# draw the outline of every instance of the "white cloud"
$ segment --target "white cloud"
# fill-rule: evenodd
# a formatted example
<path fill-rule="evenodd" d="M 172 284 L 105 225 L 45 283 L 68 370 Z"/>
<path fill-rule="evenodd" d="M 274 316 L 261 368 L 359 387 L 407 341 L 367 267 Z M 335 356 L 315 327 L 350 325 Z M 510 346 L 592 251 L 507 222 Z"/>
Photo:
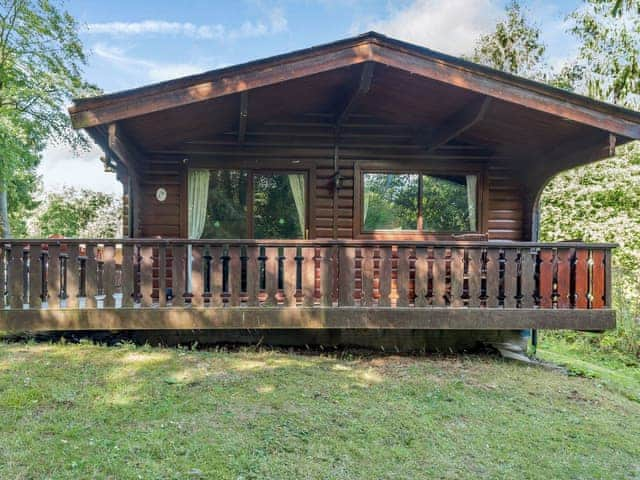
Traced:
<path fill-rule="evenodd" d="M 404 8 L 391 10 L 389 18 L 354 25 L 351 30 L 362 30 L 363 25 L 368 30 L 375 30 L 387 35 L 436 50 L 455 55 L 467 54 L 471 53 L 476 42 L 480 35 L 491 31 L 502 12 L 502 8 L 496 0 L 415 0 Z"/>
<path fill-rule="evenodd" d="M 276 8 L 269 12 L 266 20 L 246 21 L 238 28 L 228 28 L 223 24 L 203 25 L 197 25 L 190 22 L 172 22 L 161 20 L 147 20 L 135 22 L 115 22 L 93 23 L 87 25 L 85 33 L 118 36 L 165 35 L 183 36 L 196 39 L 213 40 L 223 40 L 256 37 L 280 33 L 287 29 L 287 20 L 282 9 Z"/>
<path fill-rule="evenodd" d="M 100 158 L 104 153 L 95 145 L 87 152 L 76 154 L 68 147 L 63 145 L 48 145 L 43 154 L 41 163 L 38 170 L 46 190 L 59 190 L 64 184 L 81 188 L 87 188 L 103 192 L 121 194 L 122 190 L 121 185 L 117 180 L 115 174 L 105 172 Z"/>
<path fill-rule="evenodd" d="M 100 43 L 93 45 L 93 53 L 98 57 L 103 59 L 134 76 L 139 76 L 141 72 L 146 72 L 146 79 L 142 80 L 156 82 L 193 74 L 207 70 L 207 67 L 198 63 L 161 63 L 149 60 L 132 57 L 127 55 L 124 49 Z"/>

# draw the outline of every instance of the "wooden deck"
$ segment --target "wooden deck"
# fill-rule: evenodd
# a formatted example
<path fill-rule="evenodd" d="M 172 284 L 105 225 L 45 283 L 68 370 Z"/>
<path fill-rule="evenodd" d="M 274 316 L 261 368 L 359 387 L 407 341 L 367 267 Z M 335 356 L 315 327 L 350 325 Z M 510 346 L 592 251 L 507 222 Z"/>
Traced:
<path fill-rule="evenodd" d="M 386 241 L 151 240 L 38 240 L 2 241 L 0 288 L 0 331 L 90 330 L 313 329 L 508 329 L 541 328 L 588 330 L 601 330 L 615 327 L 615 313 L 611 308 L 611 244 L 504 242 L 434 242 L 426 243 Z"/>

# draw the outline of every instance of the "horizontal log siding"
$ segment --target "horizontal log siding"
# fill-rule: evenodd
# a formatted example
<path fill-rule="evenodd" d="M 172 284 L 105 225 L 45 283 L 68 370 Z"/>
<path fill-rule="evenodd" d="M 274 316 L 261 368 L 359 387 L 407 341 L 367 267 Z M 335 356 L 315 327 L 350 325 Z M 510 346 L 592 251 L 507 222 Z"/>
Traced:
<path fill-rule="evenodd" d="M 490 240 L 512 240 L 516 241 L 523 240 L 523 211 L 524 203 L 522 197 L 523 191 L 513 173 L 501 165 L 489 164 L 487 169 L 488 199 L 487 218 L 487 232 Z"/>
<path fill-rule="evenodd" d="M 141 198 L 139 202 L 140 208 L 140 237 L 180 237 L 186 235 L 186 222 L 181 214 L 181 208 L 183 204 L 183 189 L 187 187 L 183 185 L 182 170 L 182 162 L 175 159 L 171 162 L 157 162 L 152 159 L 144 173 L 144 177 L 140 184 Z M 156 190 L 161 187 L 166 189 L 167 195 L 165 202 L 159 202 L 156 198 Z"/>

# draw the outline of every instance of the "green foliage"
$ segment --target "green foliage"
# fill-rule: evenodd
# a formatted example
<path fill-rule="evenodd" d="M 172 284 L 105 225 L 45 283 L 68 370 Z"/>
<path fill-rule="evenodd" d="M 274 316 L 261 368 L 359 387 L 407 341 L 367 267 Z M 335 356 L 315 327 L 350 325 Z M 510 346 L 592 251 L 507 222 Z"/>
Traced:
<path fill-rule="evenodd" d="M 47 142 L 65 142 L 78 149 L 87 145 L 87 138 L 72 129 L 65 108 L 73 98 L 96 93 L 96 89 L 82 80 L 81 70 L 86 60 L 78 34 L 78 23 L 54 2 L 47 0 L 0 0 L 0 192 L 11 188 L 11 183 L 25 189 L 35 181 L 35 172 L 41 153 Z M 23 211 L 30 206 L 28 202 L 20 204 L 10 203 L 11 216 Z M 14 202 L 20 198 L 14 196 Z"/>
<path fill-rule="evenodd" d="M 475 62 L 480 63 L 516 75 L 539 79 L 544 77 L 546 72 L 544 61 L 546 47 L 541 40 L 539 27 L 529 22 L 519 2 L 514 0 L 506 8 L 506 18 L 496 24 L 495 30 L 491 33 L 481 36 L 470 59 Z"/>
<path fill-rule="evenodd" d="M 114 195 L 83 189 L 79 190 L 71 187 L 65 187 L 61 192 L 48 192 L 30 226 L 30 235 L 39 238 L 44 238 L 53 235 L 60 235 L 71 238 L 113 238 L 121 236 L 122 214 L 122 208 L 120 199 Z"/>

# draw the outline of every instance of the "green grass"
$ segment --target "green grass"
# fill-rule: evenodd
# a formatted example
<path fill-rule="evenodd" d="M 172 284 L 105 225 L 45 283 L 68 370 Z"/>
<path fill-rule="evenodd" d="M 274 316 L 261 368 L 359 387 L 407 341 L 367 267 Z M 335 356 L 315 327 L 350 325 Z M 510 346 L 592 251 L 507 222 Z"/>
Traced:
<path fill-rule="evenodd" d="M 237 352 L 180 350 L 129 346 L 107 347 L 93 345 L 0 343 L 0 478 L 70 478 L 154 479 L 159 478 L 369 478 L 640 478 L 640 404 L 590 378 L 583 378 L 487 357 L 340 357 L 246 350 Z"/>

